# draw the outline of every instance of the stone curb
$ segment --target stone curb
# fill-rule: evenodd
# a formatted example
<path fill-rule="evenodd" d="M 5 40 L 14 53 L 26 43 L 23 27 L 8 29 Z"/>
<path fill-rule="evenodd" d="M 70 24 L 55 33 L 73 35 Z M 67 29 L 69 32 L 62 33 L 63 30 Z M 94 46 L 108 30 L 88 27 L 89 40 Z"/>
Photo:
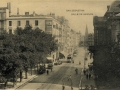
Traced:
<path fill-rule="evenodd" d="M 35 76 L 31 78 L 22 84 L 14 88 L 16 89 L 13 90 L 16 90 L 22 87 L 23 86 L 24 86 L 38 76 Z"/>

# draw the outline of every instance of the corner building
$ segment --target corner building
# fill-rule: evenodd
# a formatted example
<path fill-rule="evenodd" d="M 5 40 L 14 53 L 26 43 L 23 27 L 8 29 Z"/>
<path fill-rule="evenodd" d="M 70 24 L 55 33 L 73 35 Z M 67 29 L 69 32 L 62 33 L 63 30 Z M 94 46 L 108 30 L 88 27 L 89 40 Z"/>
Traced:
<path fill-rule="evenodd" d="M 59 43 L 58 51 L 54 52 L 51 52 L 51 57 L 52 57 L 54 61 L 58 59 L 59 57 L 59 52 L 64 52 L 66 53 L 62 53 L 66 56 L 69 54 L 71 54 L 74 50 L 74 46 L 72 47 L 69 46 L 73 45 L 75 44 L 72 44 L 76 42 L 70 42 L 72 38 L 77 39 L 73 37 L 75 36 L 73 34 L 71 38 L 70 32 L 71 32 L 70 26 L 69 28 L 68 25 L 64 24 L 64 23 L 62 24 L 57 20 L 54 13 L 51 13 L 47 15 L 42 15 L 36 14 L 34 11 L 31 15 L 29 12 L 25 12 L 25 14 L 24 15 L 20 15 L 19 10 L 18 8 L 16 12 L 17 13 L 16 15 L 12 15 L 11 12 L 11 3 L 7 3 L 7 6 L 5 7 L 0 7 L 0 32 L 1 34 L 4 30 L 6 31 L 10 34 L 14 33 L 14 32 L 17 27 L 24 28 L 27 26 L 32 26 L 33 29 L 38 28 L 44 31 L 45 33 L 50 34 L 55 37 L 55 40 L 56 38 L 58 45 Z M 64 54 L 67 53 L 66 55 Z M 77 34 L 76 32 L 75 34 Z"/>
<path fill-rule="evenodd" d="M 15 31 L 17 27 L 25 29 L 24 28 L 27 26 L 32 26 L 33 30 L 34 29 L 38 28 L 42 30 L 46 33 L 49 34 L 53 34 L 51 35 L 56 37 L 55 38 L 58 42 L 59 44 L 59 31 L 61 30 L 61 26 L 59 22 L 54 18 L 55 14 L 51 13 L 48 15 L 39 15 L 34 12 L 32 13 L 34 14 L 29 14 L 29 12 L 25 12 L 25 14 L 24 15 L 20 15 L 19 13 L 19 9 L 17 9 L 17 14 L 15 15 L 11 15 L 11 3 L 7 3 L 7 7 L 0 7 L 0 32 L 1 34 L 4 30 L 10 34 L 14 34 L 14 30 Z M 52 56 L 55 61 L 57 57 L 58 59 L 58 52 L 52 52 Z"/>

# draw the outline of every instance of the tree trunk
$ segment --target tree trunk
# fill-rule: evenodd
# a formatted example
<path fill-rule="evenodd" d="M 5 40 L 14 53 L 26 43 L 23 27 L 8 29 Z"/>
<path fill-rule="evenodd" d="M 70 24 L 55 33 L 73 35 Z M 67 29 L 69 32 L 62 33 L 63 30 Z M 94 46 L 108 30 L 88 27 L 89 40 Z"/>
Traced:
<path fill-rule="evenodd" d="M 28 78 L 27 73 L 27 71 L 25 71 L 25 79 L 27 79 Z"/>
<path fill-rule="evenodd" d="M 13 75 L 13 88 L 15 84 L 15 79 L 16 77 L 14 72 Z"/>
<path fill-rule="evenodd" d="M 39 66 L 37 64 L 37 70 L 36 70 L 38 74 L 38 68 Z"/>
<path fill-rule="evenodd" d="M 13 78 L 13 88 L 15 86 L 16 82 L 16 78 Z"/>
<path fill-rule="evenodd" d="M 31 68 L 31 76 L 32 74 L 32 66 Z"/>
<path fill-rule="evenodd" d="M 39 68 L 40 66 L 40 61 L 39 63 Z"/>
<path fill-rule="evenodd" d="M 5 89 L 6 87 L 8 82 L 8 78 L 5 82 L 4 87 Z"/>
<path fill-rule="evenodd" d="M 34 66 L 34 71 L 36 75 L 37 73 L 35 68 L 35 64 Z"/>
<path fill-rule="evenodd" d="M 22 82 L 22 71 L 20 69 L 20 82 Z"/>

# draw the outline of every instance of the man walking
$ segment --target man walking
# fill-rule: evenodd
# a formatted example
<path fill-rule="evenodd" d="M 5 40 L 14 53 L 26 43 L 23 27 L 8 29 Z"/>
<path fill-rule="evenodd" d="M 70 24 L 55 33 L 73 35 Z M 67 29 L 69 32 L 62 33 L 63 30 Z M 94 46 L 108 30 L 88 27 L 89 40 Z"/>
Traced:
<path fill-rule="evenodd" d="M 78 69 L 76 67 L 75 71 L 77 75 L 78 73 Z"/>
<path fill-rule="evenodd" d="M 49 70 L 47 70 L 47 75 L 49 75 Z"/>
<path fill-rule="evenodd" d="M 62 90 L 65 90 L 65 87 L 63 83 Z"/>
<path fill-rule="evenodd" d="M 86 76 L 87 81 L 89 77 L 88 76 L 88 72 L 86 75 Z"/>
<path fill-rule="evenodd" d="M 90 80 L 91 77 L 91 73 L 90 72 L 88 76 Z"/>
<path fill-rule="evenodd" d="M 85 76 L 86 74 L 86 70 L 84 68 L 83 72 Z"/>

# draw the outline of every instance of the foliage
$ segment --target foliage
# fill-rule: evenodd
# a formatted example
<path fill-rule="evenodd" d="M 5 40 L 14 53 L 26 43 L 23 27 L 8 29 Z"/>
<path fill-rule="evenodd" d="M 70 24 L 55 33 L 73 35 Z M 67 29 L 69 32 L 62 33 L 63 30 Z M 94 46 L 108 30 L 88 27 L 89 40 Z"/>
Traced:
<path fill-rule="evenodd" d="M 0 68 L 1 68 L 0 72 L 4 77 L 8 79 L 13 78 L 13 76 L 16 76 L 19 72 L 19 71 L 23 70 L 27 72 L 29 67 L 33 67 L 40 62 L 45 62 L 42 60 L 46 60 L 43 58 L 46 57 L 48 54 L 57 49 L 57 44 L 53 36 L 49 34 L 47 34 L 38 28 L 37 28 L 34 30 L 33 31 L 31 26 L 30 26 L 23 29 L 22 28 L 18 28 L 15 30 L 15 34 L 8 35 L 10 34 L 6 33 L 3 33 L 5 34 L 0 35 L 1 46 L 2 48 L 0 50 Z"/>

